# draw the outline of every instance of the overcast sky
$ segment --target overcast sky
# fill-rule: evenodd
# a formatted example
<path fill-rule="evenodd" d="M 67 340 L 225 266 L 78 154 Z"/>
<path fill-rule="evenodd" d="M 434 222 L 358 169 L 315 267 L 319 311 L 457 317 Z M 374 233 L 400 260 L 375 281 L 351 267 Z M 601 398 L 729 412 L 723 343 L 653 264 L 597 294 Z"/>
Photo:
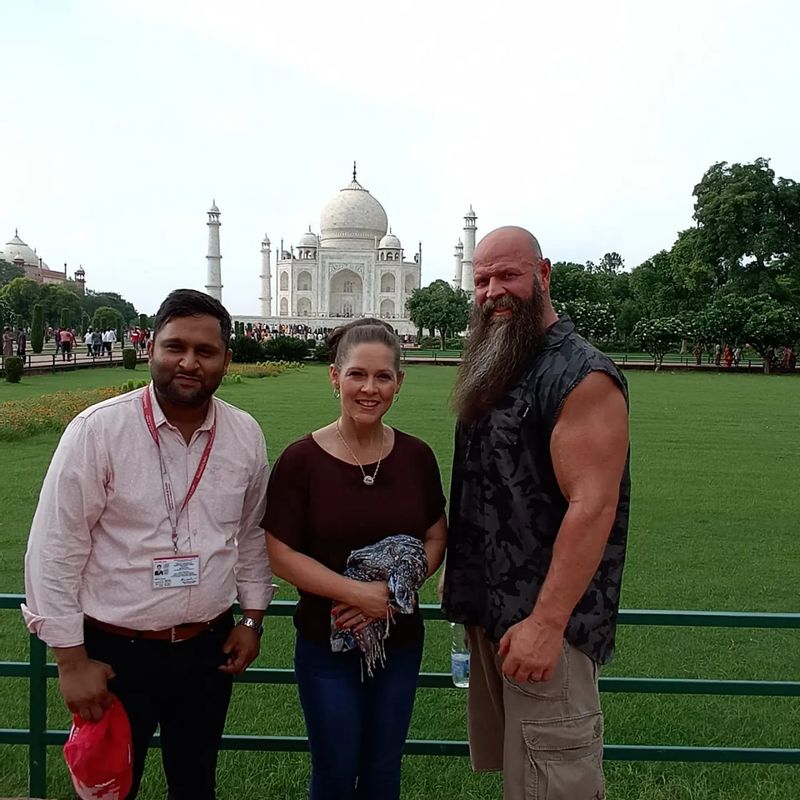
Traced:
<path fill-rule="evenodd" d="M 52 267 L 84 265 L 90 289 L 118 291 L 149 314 L 172 288 L 205 286 L 208 207 L 214 197 L 222 213 L 223 301 L 233 314 L 255 314 L 258 306 L 261 237 L 292 245 L 309 226 L 318 233 L 321 207 L 350 180 L 353 159 L 358 161 L 358 179 L 382 204 L 409 257 L 423 241 L 423 283 L 452 276 L 452 253 L 470 202 L 478 215 L 478 237 L 501 224 L 521 224 L 536 233 L 550 259 L 583 262 L 615 249 L 631 268 L 673 242 L 677 231 L 691 225 L 692 188 L 711 163 L 769 157 L 778 175 L 800 179 L 800 111 L 798 104 L 800 5 L 794 2 L 566 2 L 560 3 L 427 0 L 423 2 L 268 2 L 3 0 L 0 6 L 2 47 L 0 137 L 0 240 L 10 239 L 15 229 Z"/>

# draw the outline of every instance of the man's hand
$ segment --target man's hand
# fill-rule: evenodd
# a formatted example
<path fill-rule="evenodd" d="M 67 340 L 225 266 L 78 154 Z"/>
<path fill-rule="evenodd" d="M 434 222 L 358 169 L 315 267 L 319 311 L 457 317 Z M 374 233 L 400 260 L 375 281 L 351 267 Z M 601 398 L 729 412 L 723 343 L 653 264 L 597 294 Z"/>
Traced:
<path fill-rule="evenodd" d="M 238 674 L 243 673 L 259 654 L 260 648 L 260 638 L 255 630 L 240 624 L 234 626 L 223 647 L 223 652 L 228 656 L 225 664 L 219 666 L 220 671 L 231 674 Z"/>
<path fill-rule="evenodd" d="M 116 676 L 111 667 L 106 663 L 90 659 L 81 646 L 80 651 L 69 657 L 61 658 L 57 656 L 60 692 L 69 710 L 74 714 L 78 714 L 86 721 L 99 721 L 107 708 L 111 705 L 113 698 L 107 687 L 107 682 Z M 78 650 L 76 647 L 67 650 Z"/>
<path fill-rule="evenodd" d="M 509 628 L 499 643 L 498 655 L 503 659 L 502 672 L 520 683 L 546 681 L 551 678 L 559 660 L 563 645 L 563 630 L 543 623 L 531 616 Z"/>

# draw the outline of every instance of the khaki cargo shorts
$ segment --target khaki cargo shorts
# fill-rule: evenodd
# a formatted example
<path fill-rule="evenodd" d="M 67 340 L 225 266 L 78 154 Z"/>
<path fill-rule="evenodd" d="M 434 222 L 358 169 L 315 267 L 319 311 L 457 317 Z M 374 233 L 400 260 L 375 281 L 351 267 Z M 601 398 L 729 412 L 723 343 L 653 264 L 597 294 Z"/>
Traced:
<path fill-rule="evenodd" d="M 502 673 L 496 646 L 487 639 L 482 628 L 470 627 L 468 633 L 471 655 L 468 712 L 468 728 L 472 768 L 477 771 L 503 771 L 505 800 L 601 800 L 605 797 L 602 765 L 603 743 L 603 721 L 598 692 L 598 665 L 581 651 L 565 642 L 556 670 L 549 681 L 520 684 Z"/>

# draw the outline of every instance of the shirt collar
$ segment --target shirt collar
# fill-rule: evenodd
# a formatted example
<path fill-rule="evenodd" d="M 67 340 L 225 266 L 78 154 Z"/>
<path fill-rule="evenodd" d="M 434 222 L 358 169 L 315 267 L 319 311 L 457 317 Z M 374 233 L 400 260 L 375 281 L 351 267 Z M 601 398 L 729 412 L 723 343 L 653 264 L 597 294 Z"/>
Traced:
<path fill-rule="evenodd" d="M 153 418 L 157 428 L 164 424 L 172 426 L 167 419 L 158 401 L 152 380 L 146 389 L 150 394 L 151 404 L 153 411 Z M 213 427 L 216 414 L 215 397 L 212 395 L 209 405 L 206 416 L 198 431 L 208 431 Z"/>

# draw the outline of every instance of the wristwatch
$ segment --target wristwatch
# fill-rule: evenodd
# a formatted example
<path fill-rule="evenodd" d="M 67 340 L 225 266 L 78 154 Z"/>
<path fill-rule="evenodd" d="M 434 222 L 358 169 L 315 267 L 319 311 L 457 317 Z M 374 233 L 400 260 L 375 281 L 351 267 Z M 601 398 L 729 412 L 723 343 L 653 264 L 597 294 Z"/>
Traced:
<path fill-rule="evenodd" d="M 251 617 L 243 616 L 237 624 L 238 624 L 251 629 L 255 631 L 259 638 L 262 636 L 263 631 L 263 627 L 262 623 Z"/>

